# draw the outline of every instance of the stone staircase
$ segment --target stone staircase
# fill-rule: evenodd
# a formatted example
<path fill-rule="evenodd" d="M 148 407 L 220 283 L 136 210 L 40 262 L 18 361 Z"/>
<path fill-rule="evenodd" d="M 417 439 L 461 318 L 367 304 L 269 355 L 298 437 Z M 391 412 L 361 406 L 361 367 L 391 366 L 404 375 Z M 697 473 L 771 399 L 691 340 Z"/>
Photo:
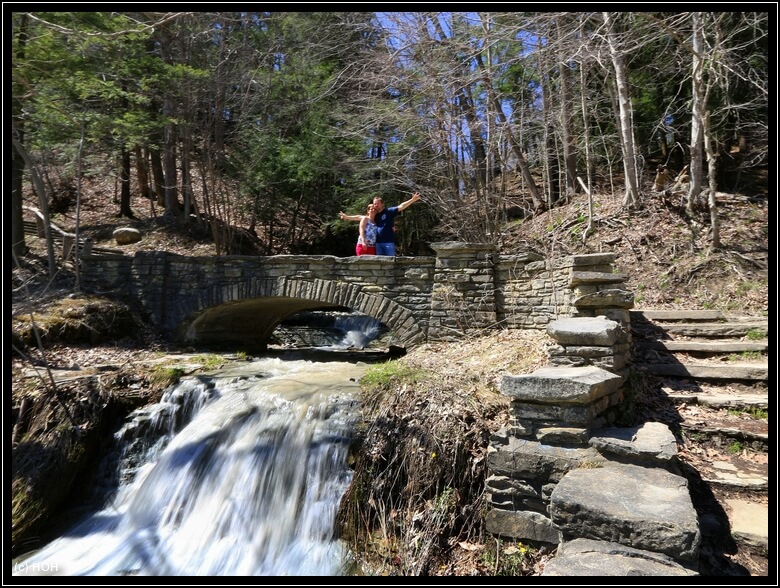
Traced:
<path fill-rule="evenodd" d="M 55 251 L 59 252 L 63 262 L 71 261 L 77 243 L 79 256 L 88 255 L 124 255 L 123 251 L 119 249 L 95 246 L 90 238 L 82 238 L 76 239 L 76 234 L 66 231 L 51 221 L 49 223 L 51 237 Z M 23 205 L 23 226 L 25 235 L 34 238 L 45 239 L 46 235 L 45 218 L 41 211 L 33 207 Z"/>
<path fill-rule="evenodd" d="M 634 347 L 634 362 L 651 374 L 677 379 L 690 379 L 714 382 L 766 383 L 768 378 L 767 349 L 768 321 L 745 317 L 727 317 L 719 311 L 699 310 L 630 310 Z"/>
<path fill-rule="evenodd" d="M 766 457 L 767 423 L 741 412 L 737 407 L 761 406 L 761 402 L 743 406 L 737 397 L 750 394 L 766 403 L 766 380 L 755 379 L 761 364 L 750 354 L 749 370 L 731 372 L 739 380 L 726 380 L 728 373 L 716 370 L 693 377 L 691 367 L 716 363 L 699 353 L 713 354 L 709 345 L 672 354 L 654 342 L 685 341 L 698 337 L 679 334 L 674 339 L 663 332 L 645 336 L 641 329 L 656 330 L 656 324 L 637 324 L 636 333 L 627 313 L 607 313 L 556 320 L 546 330 L 556 344 L 549 349 L 550 363 L 530 374 L 503 376 L 500 391 L 510 398 L 510 423 L 490 440 L 488 463 L 486 530 L 496 535 L 558 546 L 555 557 L 546 563 L 541 576 L 615 576 L 768 575 L 767 462 L 734 459 L 726 462 L 722 453 L 692 442 L 696 416 L 707 410 L 703 423 L 725 436 L 726 429 L 715 425 L 713 412 L 763 427 L 763 440 L 749 450 Z M 740 321 L 742 329 L 727 324 L 725 332 L 712 328 L 712 315 L 675 320 L 674 327 L 698 322 L 696 331 L 677 330 L 681 333 L 754 333 L 751 321 Z M 635 402 L 645 408 L 636 426 L 619 426 L 627 415 L 624 409 Z M 685 366 L 683 376 L 656 374 L 646 367 L 672 363 Z M 687 400 L 672 400 L 669 393 L 682 395 L 683 382 L 690 388 Z M 738 439 L 746 439 L 748 426 L 731 429 Z M 651 389 L 658 389 L 659 398 L 642 398 Z M 638 365 L 629 366 L 638 349 L 642 350 Z M 765 559 L 754 566 L 752 554 Z M 711 400 L 712 404 L 698 404 L 699 397 Z M 652 406 L 654 414 L 647 414 L 644 402 Z M 675 378 L 674 391 L 665 378 Z M 711 338 L 697 343 L 719 343 Z"/>
<path fill-rule="evenodd" d="M 766 558 L 768 547 L 768 473 L 769 451 L 768 424 L 768 321 L 760 318 L 729 316 L 717 310 L 631 310 L 634 367 L 648 375 L 648 380 L 665 407 L 658 420 L 668 424 L 682 443 L 680 455 L 684 473 L 695 490 L 698 484 L 699 500 L 707 496 L 714 507 L 702 519 L 704 546 L 708 537 L 718 541 L 731 543 L 752 558 Z"/>

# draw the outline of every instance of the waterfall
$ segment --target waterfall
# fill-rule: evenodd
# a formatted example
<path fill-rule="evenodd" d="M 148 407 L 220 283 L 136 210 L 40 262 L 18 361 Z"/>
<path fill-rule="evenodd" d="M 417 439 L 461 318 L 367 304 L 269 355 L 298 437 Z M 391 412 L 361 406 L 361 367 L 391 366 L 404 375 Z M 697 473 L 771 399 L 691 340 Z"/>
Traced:
<path fill-rule="evenodd" d="M 336 325 L 343 334 L 341 340 L 331 347 L 339 349 L 363 349 L 372 341 L 379 337 L 383 332 L 382 325 L 380 321 L 369 316 L 357 314 L 352 314 L 337 318 Z"/>
<path fill-rule="evenodd" d="M 316 349 L 337 350 L 352 349 L 363 350 L 388 332 L 388 328 L 378 320 L 370 316 L 355 312 L 327 311 L 302 311 L 284 320 L 274 331 L 274 337 L 286 347 L 291 348 L 309 347 Z"/>
<path fill-rule="evenodd" d="M 126 449 L 121 484 L 107 506 L 37 552 L 14 561 L 13 575 L 180 575 L 203 576 L 242 575 L 341 575 L 348 563 L 347 552 L 334 535 L 338 504 L 352 477 L 345 460 L 357 412 L 357 382 L 366 365 L 341 362 L 318 363 L 302 360 L 265 359 L 206 377 L 187 379 L 168 391 L 160 404 L 134 414 L 116 436 Z M 143 459 L 137 458 L 138 443 L 145 438 Z"/>

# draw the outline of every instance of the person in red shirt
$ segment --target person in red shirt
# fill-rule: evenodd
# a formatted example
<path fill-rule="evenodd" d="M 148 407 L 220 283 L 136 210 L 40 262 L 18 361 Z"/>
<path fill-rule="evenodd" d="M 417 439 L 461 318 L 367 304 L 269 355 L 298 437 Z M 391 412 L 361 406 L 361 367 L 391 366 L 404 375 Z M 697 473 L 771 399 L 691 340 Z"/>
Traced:
<path fill-rule="evenodd" d="M 359 235 L 356 247 L 356 256 L 367 255 L 375 255 L 376 251 L 375 242 L 376 244 L 377 228 L 374 222 L 375 214 L 375 209 L 372 202 L 367 207 L 366 215 L 347 215 L 343 212 L 339 212 L 339 217 L 343 220 L 356 220 L 360 222 L 359 227 Z"/>

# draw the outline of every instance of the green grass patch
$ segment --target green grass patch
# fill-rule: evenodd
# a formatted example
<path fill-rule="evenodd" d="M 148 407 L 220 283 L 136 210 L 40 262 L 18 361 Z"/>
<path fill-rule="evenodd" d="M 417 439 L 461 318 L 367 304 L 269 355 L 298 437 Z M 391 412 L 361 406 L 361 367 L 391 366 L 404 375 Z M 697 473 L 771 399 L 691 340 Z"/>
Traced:
<path fill-rule="evenodd" d="M 743 296 L 752 291 L 758 290 L 765 285 L 758 282 L 746 281 L 742 281 L 737 284 L 736 291 L 737 296 Z"/>
<path fill-rule="evenodd" d="M 743 443 L 738 441 L 733 441 L 728 447 L 728 451 L 733 454 L 737 454 L 741 453 L 744 449 L 744 445 Z"/>
<path fill-rule="evenodd" d="M 762 329 L 758 329 L 754 328 L 749 330 L 746 334 L 746 339 L 753 341 L 767 339 L 768 335 L 767 331 Z"/>
<path fill-rule="evenodd" d="M 686 436 L 689 440 L 697 443 L 701 443 L 705 441 L 706 439 L 706 435 L 700 432 L 690 432 L 692 433 L 687 433 Z"/>
<path fill-rule="evenodd" d="M 180 367 L 162 366 L 157 366 L 152 370 L 151 377 L 152 382 L 158 386 L 163 387 L 169 386 L 178 382 L 185 373 L 184 369 Z"/>
<path fill-rule="evenodd" d="M 202 354 L 204 355 L 199 355 L 193 358 L 193 361 L 203 364 L 203 368 L 208 370 L 220 368 L 224 363 L 224 359 L 221 355 L 213 354 Z"/>
<path fill-rule="evenodd" d="M 759 351 L 744 351 L 739 353 L 733 353 L 728 356 L 728 361 L 738 362 L 741 361 L 756 361 L 764 359 L 765 357 L 763 353 Z"/>
<path fill-rule="evenodd" d="M 755 419 L 768 419 L 768 410 L 763 408 L 755 407 L 749 407 L 747 408 L 739 409 L 733 408 L 727 409 L 727 413 L 732 416 L 739 416 L 748 415 Z"/>
<path fill-rule="evenodd" d="M 407 366 L 396 361 L 391 361 L 373 366 L 364 374 L 360 381 L 361 385 L 368 388 L 387 388 L 392 384 L 412 384 L 425 379 L 426 375 L 424 370 Z"/>

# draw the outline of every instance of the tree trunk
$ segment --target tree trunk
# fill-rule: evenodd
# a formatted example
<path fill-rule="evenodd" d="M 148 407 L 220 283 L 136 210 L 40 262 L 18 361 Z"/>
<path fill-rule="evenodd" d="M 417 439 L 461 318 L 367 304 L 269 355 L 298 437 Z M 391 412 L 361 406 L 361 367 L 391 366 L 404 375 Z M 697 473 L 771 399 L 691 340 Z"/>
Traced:
<path fill-rule="evenodd" d="M 178 210 L 179 206 L 177 185 L 178 179 L 176 163 L 176 151 L 177 135 L 175 126 L 173 122 L 168 122 L 165 127 L 164 156 L 165 198 L 165 207 L 164 218 L 170 221 L 174 220 L 178 215 Z M 173 105 L 171 99 L 166 99 L 164 110 L 168 118 L 173 115 Z"/>
<path fill-rule="evenodd" d="M 154 185 L 154 189 L 156 196 L 157 204 L 163 208 L 165 205 L 165 180 L 162 161 L 161 153 L 158 148 L 154 147 L 149 150 Z"/>
<path fill-rule="evenodd" d="M 542 121 L 543 169 L 543 184 L 545 188 L 545 200 L 550 209 L 559 198 L 558 185 L 558 168 L 557 157 L 552 129 L 554 128 L 552 110 L 551 84 L 549 75 L 543 75 L 550 70 L 547 63 L 548 53 L 540 37 L 537 47 L 537 61 L 540 74 L 540 82 L 542 97 L 541 111 Z"/>
<path fill-rule="evenodd" d="M 571 73 L 565 57 L 561 40 L 560 25 L 556 22 L 558 29 L 559 49 L 560 53 L 558 64 L 560 83 L 560 93 L 561 139 L 563 150 L 564 166 L 565 170 L 563 175 L 564 185 L 562 191 L 567 200 L 574 196 L 577 189 L 577 156 L 574 141 L 574 134 L 572 130 L 573 122 L 573 114 L 570 106 L 573 100 L 572 93 Z"/>
<path fill-rule="evenodd" d="M 190 162 L 191 148 L 191 141 L 189 135 L 189 131 L 185 131 L 185 135 L 183 139 L 181 158 L 182 191 L 183 201 L 183 205 L 182 218 L 183 222 L 188 223 L 191 214 L 193 210 L 193 194 L 191 182 L 191 166 Z"/>
<path fill-rule="evenodd" d="M 489 99 L 501 123 L 508 140 L 511 146 L 530 194 L 535 211 L 544 210 L 545 203 L 540 197 L 538 189 L 532 175 L 523 151 L 512 130 L 511 126 L 508 122 L 504 114 L 499 101 L 492 86 L 492 81 L 487 74 L 486 69 L 480 55 L 476 53 L 475 58 L 480 69 L 483 74 L 483 81 L 487 90 Z"/>
<path fill-rule="evenodd" d="M 170 89 L 163 98 L 162 114 L 165 122 L 164 126 L 163 137 L 164 195 L 164 212 L 163 217 L 166 222 L 174 222 L 178 215 L 178 204 L 176 147 L 178 139 L 176 124 L 174 120 L 177 114 L 176 101 L 172 93 L 174 89 Z M 160 52 L 163 61 L 170 66 L 174 65 L 173 59 L 171 55 L 171 49 L 173 34 L 162 28 L 158 37 Z"/>
<path fill-rule="evenodd" d="M 141 196 L 144 199 L 153 200 L 153 190 L 151 189 L 149 167 L 147 154 L 148 150 L 139 144 L 134 147 L 137 179 Z"/>
<path fill-rule="evenodd" d="M 716 178 L 717 170 L 717 160 L 718 156 L 711 139 L 709 111 L 705 116 L 705 138 L 704 142 L 708 163 L 709 192 L 708 203 L 710 213 L 711 227 L 711 249 L 717 249 L 721 247 L 720 236 L 720 221 L 716 202 L 717 184 Z"/>
<path fill-rule="evenodd" d="M 120 191 L 120 217 L 135 218 L 131 208 L 130 204 L 131 196 L 130 184 L 131 170 L 131 165 L 130 152 L 123 143 L 121 150 Z"/>
<path fill-rule="evenodd" d="M 475 185 L 475 190 L 479 199 L 485 186 L 487 152 L 482 137 L 482 131 L 479 120 L 476 114 L 473 101 L 470 90 L 467 86 L 461 85 L 458 90 L 457 97 L 457 104 L 460 111 L 465 119 L 474 151 Z M 439 20 L 434 14 L 430 20 L 434 26 L 441 41 L 447 38 Z"/>
<path fill-rule="evenodd" d="M 43 216 L 43 220 L 47 252 L 49 277 L 54 278 L 57 269 L 56 266 L 48 202 L 45 185 L 38 172 L 31 158 L 23 146 L 16 138 L 12 138 L 14 148 L 24 160 L 26 166 L 29 170 L 32 182 L 38 197 L 40 210 Z"/>
<path fill-rule="evenodd" d="M 623 53 L 618 49 L 613 30 L 612 20 L 609 12 L 604 12 L 603 16 L 607 29 L 607 40 L 614 69 L 617 89 L 619 110 L 618 114 L 620 139 L 623 156 L 625 179 L 625 195 L 622 206 L 633 208 L 639 206 L 639 186 L 637 170 L 635 144 L 633 132 L 633 111 L 630 98 L 628 80 Z"/>
<path fill-rule="evenodd" d="M 703 75 L 704 65 L 703 61 L 704 41 L 703 37 L 702 14 L 695 11 L 692 15 L 692 107 L 690 158 L 690 182 L 687 197 L 686 213 L 691 217 L 702 189 L 704 130 L 703 119 L 706 108 L 706 102 Z"/>
<path fill-rule="evenodd" d="M 11 188 L 11 221 L 12 253 L 18 257 L 23 256 L 27 251 L 24 234 L 23 213 L 23 179 L 25 167 L 25 159 L 14 144 L 12 151 Z M 11 95 L 12 105 L 12 127 L 13 139 L 24 146 L 25 136 L 23 113 L 23 107 L 21 99 L 22 92 L 14 89 Z M 28 37 L 29 16 L 23 13 L 20 18 L 20 24 L 17 39 L 17 45 L 16 58 L 20 61 L 24 60 L 25 48 Z"/>
<path fill-rule="evenodd" d="M 582 242 L 585 243 L 593 225 L 594 211 L 594 203 L 592 189 L 592 170 L 593 164 L 591 155 L 589 126 L 590 122 L 588 114 L 587 88 L 585 74 L 587 61 L 584 58 L 580 65 L 580 106 L 582 114 L 583 128 L 583 138 L 585 158 L 587 183 L 583 187 L 588 197 L 588 224 L 582 236 Z"/>

